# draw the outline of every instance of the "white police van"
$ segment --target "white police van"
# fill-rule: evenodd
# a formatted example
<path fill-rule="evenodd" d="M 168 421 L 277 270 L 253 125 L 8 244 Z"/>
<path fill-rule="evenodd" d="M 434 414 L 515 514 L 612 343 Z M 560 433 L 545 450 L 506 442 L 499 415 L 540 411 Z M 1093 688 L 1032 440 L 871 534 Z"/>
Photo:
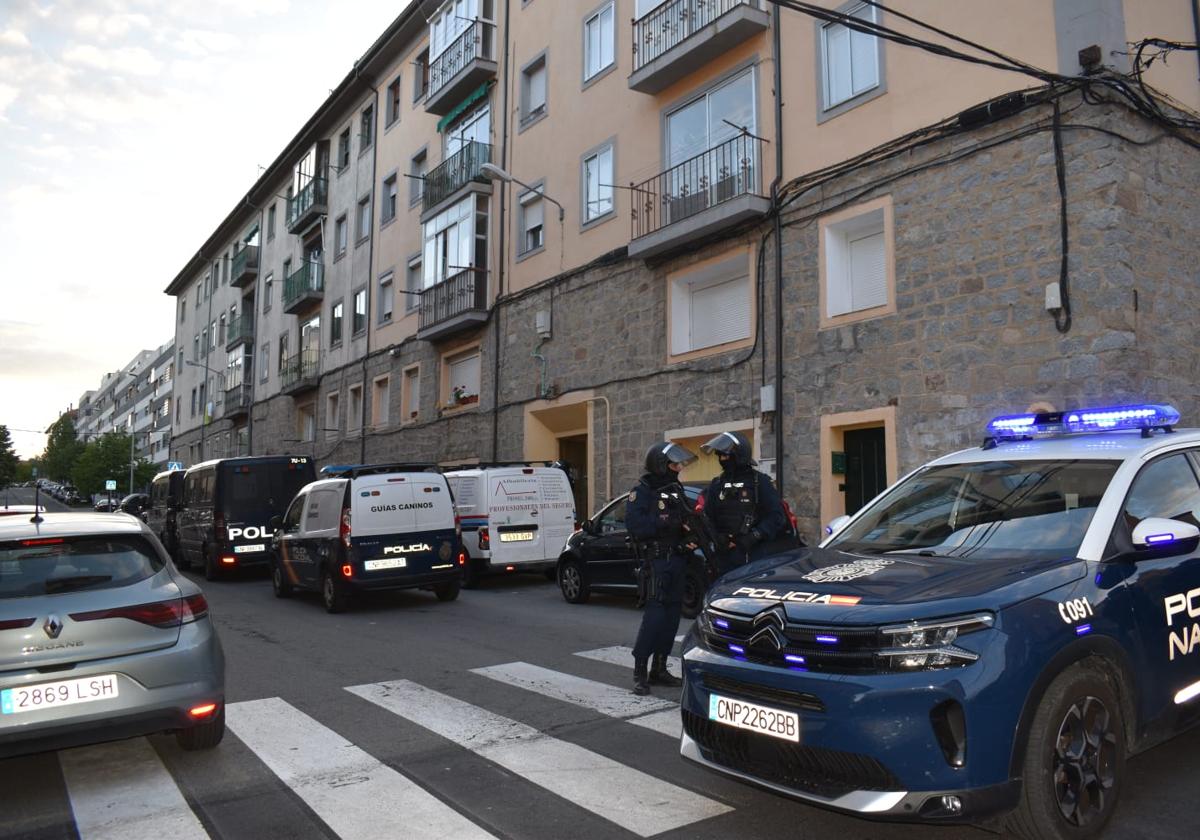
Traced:
<path fill-rule="evenodd" d="M 340 612 L 348 607 L 356 593 L 371 590 L 418 588 L 431 589 L 442 602 L 457 598 L 466 556 L 462 553 L 450 489 L 445 477 L 432 466 L 404 464 L 340 467 L 333 477 L 315 481 L 300 489 L 281 519 L 277 518 L 270 562 L 274 595 L 287 598 L 295 588 L 317 590 L 328 612 Z"/>
<path fill-rule="evenodd" d="M 484 574 L 526 571 L 540 571 L 552 574 L 567 540 L 575 529 L 575 509 L 573 493 L 566 472 L 556 467 L 521 464 L 482 464 L 447 471 L 446 476 L 453 492 L 467 558 L 463 581 L 467 587 L 475 586 Z"/>

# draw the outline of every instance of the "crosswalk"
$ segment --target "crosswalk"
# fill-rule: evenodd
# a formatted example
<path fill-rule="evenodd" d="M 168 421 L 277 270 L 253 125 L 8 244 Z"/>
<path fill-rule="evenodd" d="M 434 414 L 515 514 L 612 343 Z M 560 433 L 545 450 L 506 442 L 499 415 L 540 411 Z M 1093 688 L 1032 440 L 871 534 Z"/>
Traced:
<path fill-rule="evenodd" d="M 487 687 L 497 683 L 578 710 L 574 719 L 646 731 L 644 753 L 674 756 L 681 728 L 677 698 L 664 695 L 637 696 L 630 693 L 628 670 L 583 668 L 601 681 L 521 660 L 462 671 L 466 690 L 449 692 L 402 678 L 342 687 L 355 716 L 383 715 L 384 731 L 423 731 L 501 770 L 518 785 L 532 786 L 569 811 L 583 809 L 611 826 L 613 836 L 653 837 L 729 813 L 733 807 L 662 776 L 661 765 L 638 768 L 640 755 L 613 757 L 572 741 L 557 727 L 553 734 L 454 695 L 488 696 Z M 396 744 L 356 744 L 332 727 L 278 696 L 229 704 L 226 709 L 227 741 L 240 742 L 291 795 L 299 799 L 331 835 L 350 840 L 400 837 L 418 840 L 474 840 L 505 835 L 461 799 L 439 789 L 438 779 L 421 778 Z M 210 837 L 201 802 L 183 790 L 148 739 L 136 739 L 63 751 L 57 755 L 76 833 L 83 840 L 103 838 L 197 840 Z M 633 665 L 630 648 L 608 647 L 576 652 L 577 658 L 627 669 Z"/>

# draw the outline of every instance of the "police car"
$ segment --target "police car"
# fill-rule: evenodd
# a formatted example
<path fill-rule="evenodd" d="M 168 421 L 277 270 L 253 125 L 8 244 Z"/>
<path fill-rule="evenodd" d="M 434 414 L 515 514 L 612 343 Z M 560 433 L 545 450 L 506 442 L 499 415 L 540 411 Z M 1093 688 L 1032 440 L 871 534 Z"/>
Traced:
<path fill-rule="evenodd" d="M 713 770 L 796 798 L 872 818 L 972 823 L 1008 812 L 1008 828 L 1026 838 L 1079 838 L 1097 835 L 1110 819 L 1125 781 L 1126 757 L 1184 731 L 1200 717 L 1200 430 L 1174 431 L 1180 415 L 1170 406 L 1142 405 L 999 417 L 990 423 L 984 446 L 939 458 L 909 474 L 832 532 L 819 547 L 757 561 L 717 581 L 684 648 L 682 756 Z"/>

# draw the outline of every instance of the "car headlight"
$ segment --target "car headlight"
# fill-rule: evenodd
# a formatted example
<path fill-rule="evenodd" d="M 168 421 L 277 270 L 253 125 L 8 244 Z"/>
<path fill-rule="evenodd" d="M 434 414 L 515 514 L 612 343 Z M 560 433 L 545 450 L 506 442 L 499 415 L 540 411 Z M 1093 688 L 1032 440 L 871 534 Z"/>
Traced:
<path fill-rule="evenodd" d="M 959 666 L 966 665 L 978 659 L 978 655 L 954 644 L 961 635 L 992 628 L 995 616 L 990 613 L 980 613 L 965 616 L 929 622 L 914 622 L 909 624 L 888 626 L 880 628 L 883 645 L 880 653 L 892 670 L 909 671 Z"/>

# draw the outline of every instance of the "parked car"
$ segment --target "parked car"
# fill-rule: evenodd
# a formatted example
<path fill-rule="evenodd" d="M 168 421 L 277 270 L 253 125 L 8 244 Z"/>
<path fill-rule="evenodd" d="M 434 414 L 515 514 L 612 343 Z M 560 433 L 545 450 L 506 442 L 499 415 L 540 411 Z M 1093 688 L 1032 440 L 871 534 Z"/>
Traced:
<path fill-rule="evenodd" d="M 151 529 L 158 537 L 170 555 L 178 560 L 178 536 L 176 524 L 177 512 L 182 501 L 183 486 L 185 472 L 181 470 L 169 470 L 157 474 L 152 481 L 149 505 L 146 510 L 144 518 Z"/>
<path fill-rule="evenodd" d="M 45 513 L 46 509 L 44 505 L 22 504 L 16 504 L 10 505 L 6 503 L 0 509 L 0 517 L 9 516 L 19 516 L 23 515 L 30 517 L 36 514 Z"/>
<path fill-rule="evenodd" d="M 0 757 L 172 731 L 183 749 L 216 747 L 224 735 L 224 656 L 204 595 L 195 584 L 178 574 L 144 524 L 131 518 L 99 516 L 93 513 L 49 513 L 37 524 L 23 517 L 0 518 Z"/>
<path fill-rule="evenodd" d="M 139 518 L 150 505 L 150 498 L 148 494 L 144 493 L 133 493 L 123 497 L 118 506 L 119 510 Z"/>
<path fill-rule="evenodd" d="M 442 602 L 457 599 L 465 557 L 461 545 L 451 493 L 445 476 L 435 470 L 413 469 L 411 465 L 378 465 L 349 468 L 336 478 L 318 480 L 301 489 L 278 524 L 272 544 L 271 572 L 275 596 L 288 597 L 296 588 L 320 591 L 326 610 L 334 614 L 348 608 L 357 592 L 414 588 L 431 589 Z"/>
<path fill-rule="evenodd" d="M 102 499 L 94 505 L 94 510 L 97 512 L 112 512 L 117 510 L 119 505 L 119 501 L 112 499 Z"/>

